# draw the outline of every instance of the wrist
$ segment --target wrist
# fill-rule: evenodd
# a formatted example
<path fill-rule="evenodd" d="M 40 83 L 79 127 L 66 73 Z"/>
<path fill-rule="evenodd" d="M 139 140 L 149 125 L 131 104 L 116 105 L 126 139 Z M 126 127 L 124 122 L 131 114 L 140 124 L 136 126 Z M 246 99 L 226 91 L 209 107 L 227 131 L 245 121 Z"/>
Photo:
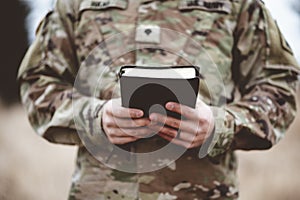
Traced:
<path fill-rule="evenodd" d="M 205 141 L 206 145 L 206 149 L 201 149 L 199 157 L 203 157 L 207 155 L 214 157 L 224 153 L 229 150 L 233 140 L 234 134 L 234 117 L 223 107 L 211 107 L 212 113 L 213 111 L 214 120 L 214 124 L 210 137 Z"/>

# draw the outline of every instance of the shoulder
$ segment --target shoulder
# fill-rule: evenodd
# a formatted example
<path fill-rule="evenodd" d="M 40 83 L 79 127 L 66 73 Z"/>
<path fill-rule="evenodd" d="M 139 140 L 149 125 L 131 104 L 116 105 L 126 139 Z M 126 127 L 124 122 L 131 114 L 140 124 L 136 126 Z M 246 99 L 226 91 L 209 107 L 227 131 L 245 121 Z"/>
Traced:
<path fill-rule="evenodd" d="M 239 14 L 239 21 L 241 25 L 248 25 L 252 24 L 253 25 L 257 25 L 260 23 L 261 23 L 261 27 L 265 22 L 267 14 L 268 15 L 269 15 L 268 10 L 265 5 L 263 1 L 259 0 L 242 0 L 240 9 Z"/>
<path fill-rule="evenodd" d="M 256 8 L 265 9 L 265 5 L 263 1 L 261 0 L 241 0 L 242 8 L 244 8 L 244 10 L 248 8 L 249 9 L 254 9 Z"/>
<path fill-rule="evenodd" d="M 67 13 L 71 14 L 76 15 L 78 12 L 80 5 L 84 0 L 57 0 L 55 9 L 61 14 L 69 14 Z"/>

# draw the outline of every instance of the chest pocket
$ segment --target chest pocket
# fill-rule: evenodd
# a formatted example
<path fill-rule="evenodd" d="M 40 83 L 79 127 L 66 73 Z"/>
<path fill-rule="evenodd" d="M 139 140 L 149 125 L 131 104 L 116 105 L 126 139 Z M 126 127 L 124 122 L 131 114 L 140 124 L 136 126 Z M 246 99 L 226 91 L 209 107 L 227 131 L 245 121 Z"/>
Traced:
<path fill-rule="evenodd" d="M 205 52 L 200 54 L 198 57 L 199 63 L 207 59 L 207 53 L 211 60 L 206 62 L 206 66 L 202 67 L 201 72 L 206 80 L 206 84 L 204 83 L 200 85 L 201 93 L 208 99 L 203 99 L 208 103 L 213 104 L 217 104 L 224 99 L 230 99 L 233 88 L 232 74 L 231 72 L 232 56 L 231 54 L 234 43 L 233 34 L 236 24 L 236 20 L 234 2 L 227 0 L 180 0 L 179 2 L 178 9 L 186 16 L 190 16 L 196 19 L 193 25 L 189 31 L 190 36 L 196 41 L 201 44 Z M 211 63 L 215 64 L 213 67 Z M 219 77 L 215 78 L 217 74 Z"/>
<path fill-rule="evenodd" d="M 118 30 L 113 31 L 117 28 L 118 24 L 121 24 L 127 20 L 128 20 L 128 16 L 125 11 L 128 6 L 128 0 L 85 0 L 81 2 L 79 9 L 79 15 L 80 23 L 78 27 L 86 26 L 83 28 L 91 29 L 91 25 L 95 28 L 97 27 L 101 34 L 105 35 L 106 34 L 114 33 Z M 101 38 L 104 39 L 106 38 Z"/>
<path fill-rule="evenodd" d="M 233 31 L 234 27 L 230 25 L 230 19 L 233 12 L 232 9 L 232 5 L 231 1 L 227 0 L 180 0 L 179 2 L 178 9 L 183 12 L 183 15 L 187 15 L 191 16 L 196 19 L 190 34 L 198 40 L 204 39 L 208 36 L 210 32 L 214 33 L 215 32 L 219 32 L 220 30 L 225 31 L 225 33 L 229 34 Z"/>
<path fill-rule="evenodd" d="M 77 77 L 79 87 L 84 89 L 88 95 L 94 95 L 102 99 L 107 99 L 112 98 L 115 85 L 116 85 L 117 69 L 108 68 L 105 66 L 111 66 L 113 59 L 111 55 L 110 49 L 114 49 L 115 43 L 111 45 L 106 42 L 105 40 L 113 35 L 121 32 L 122 30 L 131 19 L 130 13 L 127 12 L 128 4 L 128 0 L 84 0 L 79 4 L 78 20 L 75 29 L 77 54 L 81 63 L 80 70 Z M 100 81 L 98 77 L 104 77 Z"/>
<path fill-rule="evenodd" d="M 130 10 L 132 10 L 128 8 L 128 0 L 85 0 L 81 2 L 79 10 L 78 22 L 76 30 L 76 34 L 78 39 L 81 44 L 77 46 L 81 46 L 84 44 L 82 48 L 85 51 L 90 51 L 98 45 L 103 41 L 109 38 L 114 35 L 118 34 L 121 32 L 134 28 L 134 24 L 135 16 L 131 14 Z M 84 54 L 88 54 L 90 52 L 84 52 Z"/>

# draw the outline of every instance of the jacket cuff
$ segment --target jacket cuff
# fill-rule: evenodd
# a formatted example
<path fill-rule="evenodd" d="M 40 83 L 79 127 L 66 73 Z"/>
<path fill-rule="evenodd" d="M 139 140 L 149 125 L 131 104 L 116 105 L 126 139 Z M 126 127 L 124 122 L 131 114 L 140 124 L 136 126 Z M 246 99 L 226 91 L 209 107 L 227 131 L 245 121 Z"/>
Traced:
<path fill-rule="evenodd" d="M 235 126 L 234 117 L 223 107 L 211 107 L 211 109 L 213 113 L 215 121 L 215 125 L 212 139 L 208 149 L 208 156 L 213 157 L 223 154 L 230 149 L 232 143 L 234 138 Z"/>

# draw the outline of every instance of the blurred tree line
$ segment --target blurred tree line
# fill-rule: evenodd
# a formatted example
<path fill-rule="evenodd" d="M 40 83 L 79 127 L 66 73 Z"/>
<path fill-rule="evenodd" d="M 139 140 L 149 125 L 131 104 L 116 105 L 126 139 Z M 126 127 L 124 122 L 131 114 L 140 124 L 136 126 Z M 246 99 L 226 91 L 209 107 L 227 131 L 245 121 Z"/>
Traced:
<path fill-rule="evenodd" d="M 18 86 L 16 80 L 17 72 L 18 68 L 23 56 L 26 51 L 27 47 L 27 34 L 25 28 L 25 20 L 28 9 L 17 0 L 10 0 L 8 1 L 4 1 L 0 15 L 1 28 L 0 37 L 0 53 L 1 57 L 0 64 L 1 62 L 0 73 L 0 96 L 3 102 L 7 104 L 11 104 L 18 101 Z"/>

